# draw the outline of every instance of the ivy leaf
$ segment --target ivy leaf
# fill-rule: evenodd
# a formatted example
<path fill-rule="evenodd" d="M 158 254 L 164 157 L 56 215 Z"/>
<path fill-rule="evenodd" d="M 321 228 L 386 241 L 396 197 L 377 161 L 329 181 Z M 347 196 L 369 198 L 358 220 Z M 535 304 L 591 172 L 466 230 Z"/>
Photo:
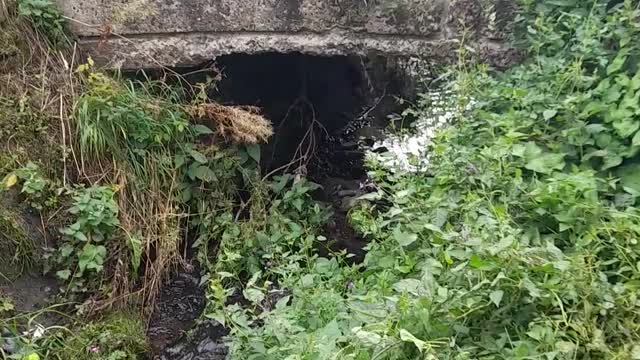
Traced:
<path fill-rule="evenodd" d="M 554 170 L 562 170 L 565 165 L 564 158 L 564 154 L 547 153 L 529 160 L 525 166 L 525 168 L 536 172 L 546 174 L 550 174 Z"/>
<path fill-rule="evenodd" d="M 417 239 L 417 234 L 412 233 L 408 233 L 401 230 L 400 227 L 396 227 L 393 231 L 393 236 L 400 246 L 405 247 L 410 245 L 416 241 Z"/>
<path fill-rule="evenodd" d="M 500 307 L 499 306 L 504 294 L 504 291 L 500 290 L 496 290 L 492 292 L 491 292 L 489 296 L 491 300 L 495 305 L 496 307 Z"/>

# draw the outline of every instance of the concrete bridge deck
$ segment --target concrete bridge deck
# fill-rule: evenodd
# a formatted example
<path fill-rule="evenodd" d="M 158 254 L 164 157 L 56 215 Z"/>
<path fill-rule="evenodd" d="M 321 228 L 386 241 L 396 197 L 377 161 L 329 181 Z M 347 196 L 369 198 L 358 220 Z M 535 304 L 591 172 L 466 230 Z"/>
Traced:
<path fill-rule="evenodd" d="M 70 20 L 72 31 L 79 37 L 81 46 L 100 64 L 128 68 L 167 66 L 191 66 L 229 53 L 294 52 L 321 55 L 363 55 L 374 54 L 403 55 L 433 58 L 436 62 L 447 62 L 454 58 L 463 34 L 467 45 L 484 58 L 500 57 L 505 50 L 503 43 L 510 30 L 516 0 L 84 0 L 57 0 L 59 7 Z"/>

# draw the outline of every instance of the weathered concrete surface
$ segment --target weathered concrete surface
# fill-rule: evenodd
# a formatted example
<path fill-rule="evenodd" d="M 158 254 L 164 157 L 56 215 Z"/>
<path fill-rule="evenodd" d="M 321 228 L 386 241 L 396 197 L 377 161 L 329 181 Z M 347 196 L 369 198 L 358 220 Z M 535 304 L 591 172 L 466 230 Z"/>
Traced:
<path fill-rule="evenodd" d="M 509 31 L 515 0 L 84 0 L 57 0 L 64 14 L 71 19 L 72 30 L 80 39 L 80 43 L 98 63 L 127 67 L 154 67 L 160 65 L 193 65 L 220 55 L 238 52 L 253 53 L 269 51 L 286 52 L 299 52 L 330 55 L 380 53 L 394 55 L 419 55 L 447 59 L 452 57 L 464 32 L 469 45 L 477 48 L 480 53 L 502 51 L 502 42 Z"/>

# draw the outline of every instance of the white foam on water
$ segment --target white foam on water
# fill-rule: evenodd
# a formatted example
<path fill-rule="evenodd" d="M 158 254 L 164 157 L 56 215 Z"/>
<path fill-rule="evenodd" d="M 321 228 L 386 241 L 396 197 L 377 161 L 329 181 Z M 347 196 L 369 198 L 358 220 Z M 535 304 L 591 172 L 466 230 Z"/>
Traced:
<path fill-rule="evenodd" d="M 454 117 L 453 103 L 452 99 L 454 95 L 450 92 L 440 91 L 433 91 L 423 94 L 421 102 L 429 106 L 419 113 L 418 117 L 411 125 L 410 132 L 391 133 L 384 139 L 377 142 L 367 154 L 367 156 L 394 172 L 417 172 L 426 170 L 430 161 L 429 148 L 437 131 L 445 127 L 451 123 Z M 389 152 L 379 153 L 373 152 L 382 147 L 386 148 Z"/>

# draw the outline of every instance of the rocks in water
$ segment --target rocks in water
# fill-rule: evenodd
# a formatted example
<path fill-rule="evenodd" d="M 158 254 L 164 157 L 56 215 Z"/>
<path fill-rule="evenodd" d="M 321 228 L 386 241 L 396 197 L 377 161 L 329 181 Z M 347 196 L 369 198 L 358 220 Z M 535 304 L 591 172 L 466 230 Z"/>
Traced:
<path fill-rule="evenodd" d="M 158 353 L 168 345 L 173 343 L 195 324 L 204 309 L 206 301 L 203 288 L 199 285 L 198 271 L 194 270 L 193 272 L 182 272 L 174 275 L 170 281 L 164 286 L 159 295 L 154 312 L 152 315 L 150 325 L 148 331 L 148 336 L 153 353 Z"/>
<path fill-rule="evenodd" d="M 224 344 L 223 339 L 226 334 L 225 328 L 213 320 L 207 320 L 198 325 L 186 335 L 164 350 L 153 358 L 155 360 L 224 360 L 228 352 L 228 347 Z"/>

